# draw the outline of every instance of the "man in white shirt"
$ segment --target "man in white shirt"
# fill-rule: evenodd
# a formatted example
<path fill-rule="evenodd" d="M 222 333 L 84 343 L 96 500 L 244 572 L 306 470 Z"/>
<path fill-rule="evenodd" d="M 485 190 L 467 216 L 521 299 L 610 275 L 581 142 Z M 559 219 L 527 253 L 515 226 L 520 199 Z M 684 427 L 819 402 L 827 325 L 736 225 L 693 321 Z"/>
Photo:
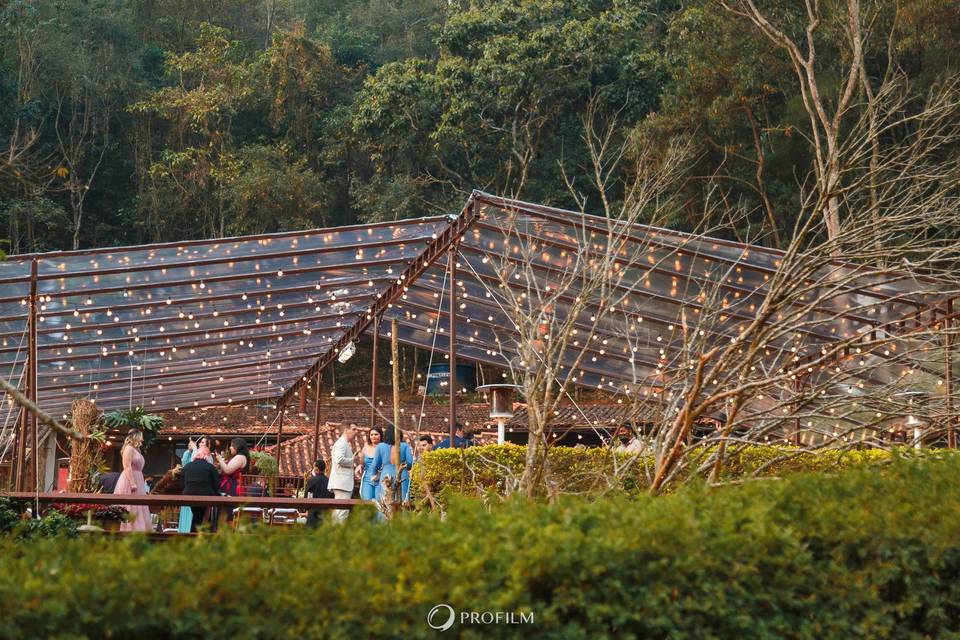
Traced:
<path fill-rule="evenodd" d="M 332 467 L 328 483 L 328 489 L 333 492 L 335 499 L 350 499 L 354 488 L 354 456 L 351 444 L 357 425 L 351 422 L 344 428 L 342 434 L 332 447 Z M 348 515 L 349 511 L 345 509 L 339 509 L 333 511 L 333 520 L 338 521 L 344 521 Z"/>

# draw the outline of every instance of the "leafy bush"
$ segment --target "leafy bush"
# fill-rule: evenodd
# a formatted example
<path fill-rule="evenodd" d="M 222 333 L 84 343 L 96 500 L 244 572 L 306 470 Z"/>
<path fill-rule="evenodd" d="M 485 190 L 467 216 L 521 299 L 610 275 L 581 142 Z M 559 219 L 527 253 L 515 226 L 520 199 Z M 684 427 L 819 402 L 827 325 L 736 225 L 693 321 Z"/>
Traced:
<path fill-rule="evenodd" d="M 0 498 L 0 539 L 9 536 L 19 540 L 41 537 L 66 536 L 74 538 L 77 534 L 77 525 L 70 517 L 63 513 L 52 509 L 40 519 L 22 519 L 21 510 L 16 508 L 8 498 Z"/>
<path fill-rule="evenodd" d="M 960 492 L 955 491 L 960 459 L 932 459 L 924 461 L 896 460 L 880 469 L 860 468 L 836 475 L 797 474 L 778 482 L 756 482 L 714 490 L 695 483 L 662 498 L 617 496 L 605 500 L 565 497 L 551 504 L 513 500 L 489 509 L 468 498 L 453 498 L 444 520 L 431 515 L 407 515 L 384 525 L 351 516 L 344 526 L 323 526 L 314 531 L 214 536 L 154 545 L 143 538 L 0 542 L 0 598 L 6 605 L 0 621 L 0 637 L 338 638 L 437 637 L 424 621 L 433 606 L 445 602 L 458 611 L 501 611 L 534 614 L 534 625 L 479 625 L 455 621 L 450 637 L 649 638 L 743 638 L 953 637 L 960 632 Z"/>
<path fill-rule="evenodd" d="M 271 477 L 276 477 L 279 473 L 279 467 L 277 459 L 271 455 L 261 451 L 251 451 L 250 454 L 252 466 L 258 471 L 260 475 Z"/>
<path fill-rule="evenodd" d="M 474 447 L 463 449 L 440 449 L 424 455 L 414 472 L 412 482 L 412 495 L 422 496 L 426 484 L 436 495 L 446 491 L 478 495 L 490 491 L 505 493 L 505 485 L 522 474 L 526 449 L 523 445 L 505 444 Z M 560 447 L 550 447 L 547 462 L 547 480 L 549 488 L 558 492 L 587 492 L 605 489 L 616 489 L 634 492 L 646 488 L 654 462 L 647 457 L 614 452 L 606 448 Z M 813 454 L 788 446 L 751 446 L 726 455 L 721 478 L 734 479 L 758 473 L 769 476 L 800 472 L 837 470 L 857 465 L 890 462 L 891 452 L 876 449 L 854 450 L 827 450 Z M 700 455 L 707 456 L 711 451 L 705 448 Z"/>
<path fill-rule="evenodd" d="M 116 410 L 104 413 L 102 419 L 104 424 L 110 429 L 123 429 L 127 430 L 136 429 L 141 431 L 143 435 L 142 449 L 146 451 L 157 436 L 164 425 L 164 420 L 162 416 L 149 413 L 142 407 L 137 407 L 129 410 Z"/>
<path fill-rule="evenodd" d="M 127 519 L 129 515 L 127 508 L 119 505 L 108 505 L 69 503 L 67 504 L 55 504 L 51 505 L 52 509 L 60 512 L 72 519 L 77 520 L 86 521 L 88 511 L 92 512 L 91 515 L 94 520 L 113 521 L 123 521 Z"/>
<path fill-rule="evenodd" d="M 29 539 L 39 537 L 51 537 L 56 538 L 65 537 L 72 538 L 77 536 L 77 521 L 65 514 L 55 510 L 50 510 L 39 519 L 32 518 L 23 521 L 14 531 L 20 539 Z"/>

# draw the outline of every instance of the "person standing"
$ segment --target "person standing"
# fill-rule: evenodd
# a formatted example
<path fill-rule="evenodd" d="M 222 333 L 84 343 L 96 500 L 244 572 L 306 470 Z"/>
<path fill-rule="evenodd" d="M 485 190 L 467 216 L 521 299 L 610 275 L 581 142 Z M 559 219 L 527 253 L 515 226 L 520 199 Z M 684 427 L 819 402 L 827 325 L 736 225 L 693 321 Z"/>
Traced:
<path fill-rule="evenodd" d="M 415 462 L 418 462 L 423 455 L 428 452 L 433 450 L 434 446 L 433 438 L 428 434 L 424 434 L 419 437 L 416 444 Z"/>
<path fill-rule="evenodd" d="M 399 471 L 392 459 L 392 446 L 383 442 L 377 446 L 372 471 L 377 484 L 377 499 L 382 502 L 385 498 L 391 503 L 390 496 L 383 496 L 386 489 L 384 482 L 388 477 L 401 483 L 401 489 L 400 498 L 402 503 L 409 500 L 410 480 L 409 470 L 413 467 L 413 458 L 411 449 L 408 443 L 403 440 L 402 432 L 400 432 L 399 459 Z"/>
<path fill-rule="evenodd" d="M 192 508 L 181 507 L 179 512 L 178 529 L 179 533 L 188 533 L 192 531 Z M 187 444 L 187 448 L 181 456 L 181 475 L 183 470 L 192 460 L 197 447 L 196 442 L 190 437 Z"/>
<path fill-rule="evenodd" d="M 469 427 L 465 428 L 460 422 L 455 422 L 455 431 L 453 444 L 453 448 L 467 448 L 475 445 L 473 428 Z M 450 438 L 448 437 L 443 439 L 435 445 L 434 449 L 442 449 L 451 448 Z"/>
<path fill-rule="evenodd" d="M 122 470 L 114 490 L 114 495 L 146 495 L 145 479 L 143 475 L 144 459 L 140 451 L 143 440 L 142 432 L 132 428 L 126 436 L 121 452 Z M 129 505 L 125 506 L 132 518 L 130 521 L 124 522 L 120 525 L 120 531 L 128 531 L 148 532 L 151 528 L 149 508 L 144 505 L 135 506 Z"/>
<path fill-rule="evenodd" d="M 360 483 L 360 498 L 364 500 L 374 500 L 376 497 L 376 486 L 373 480 L 373 475 L 372 467 L 377 446 L 383 441 L 383 431 L 378 427 L 372 427 L 368 433 L 366 442 L 362 450 L 363 462 L 363 473 Z"/>
<path fill-rule="evenodd" d="M 343 430 L 342 434 L 335 443 L 332 449 L 332 467 L 328 487 L 333 493 L 335 499 L 343 500 L 351 498 L 354 486 L 354 456 L 351 444 L 357 425 L 350 422 Z M 333 512 L 334 521 L 342 521 L 347 518 L 349 511 L 345 509 L 340 509 Z"/>
<path fill-rule="evenodd" d="M 314 462 L 313 475 L 308 481 L 305 488 L 305 497 L 317 499 L 330 499 L 334 497 L 328 488 L 328 478 L 325 474 L 326 463 L 321 459 Z M 314 528 L 318 522 L 319 509 L 311 509 L 308 514 L 307 521 L 307 525 Z"/>
<path fill-rule="evenodd" d="M 246 441 L 242 438 L 234 438 L 230 441 L 229 454 L 229 460 L 218 454 L 217 459 L 217 466 L 221 475 L 220 482 L 220 493 L 227 496 L 237 496 L 243 494 L 243 473 L 248 470 L 250 456 Z M 227 509 L 227 521 L 233 521 L 233 509 Z M 219 510 L 215 510 L 214 519 L 219 518 Z"/>
<path fill-rule="evenodd" d="M 182 495 L 219 496 L 220 487 L 220 475 L 210 459 L 209 451 L 197 451 L 190 462 L 185 465 L 181 471 L 183 484 Z M 203 521 L 207 508 L 203 506 L 191 505 L 188 510 L 183 508 L 180 512 L 187 511 L 191 514 L 189 527 L 186 532 L 196 532 L 197 525 Z M 217 529 L 215 519 L 213 525 L 213 530 Z M 184 532 L 181 528 L 179 532 Z"/>

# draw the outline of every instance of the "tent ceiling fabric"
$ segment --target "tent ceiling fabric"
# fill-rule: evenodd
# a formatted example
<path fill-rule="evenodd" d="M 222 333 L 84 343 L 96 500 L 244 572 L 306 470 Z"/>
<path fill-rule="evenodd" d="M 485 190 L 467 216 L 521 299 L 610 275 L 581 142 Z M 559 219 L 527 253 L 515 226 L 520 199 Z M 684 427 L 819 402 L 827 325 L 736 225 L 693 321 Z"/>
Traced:
<path fill-rule="evenodd" d="M 66 413 L 74 396 L 93 397 L 104 409 L 139 405 L 156 410 L 289 395 L 307 371 L 357 324 L 407 267 L 454 225 L 449 216 L 376 224 L 247 237 L 11 257 L 0 265 L 0 365 L 9 379 L 19 381 L 25 360 L 31 261 L 37 261 L 39 404 L 55 415 Z M 698 295 L 717 286 L 724 296 L 725 320 L 710 328 L 712 339 L 729 340 L 752 315 L 784 254 L 765 248 L 636 225 L 630 227 L 618 286 L 623 297 L 620 316 L 598 322 L 598 339 L 582 362 L 576 383 L 616 391 L 656 374 L 663 350 L 672 343 L 681 309 L 702 307 Z M 458 357 L 499 366 L 517 362 L 516 333 L 499 293 L 503 267 L 522 263 L 535 282 L 516 286 L 534 291 L 557 281 L 563 271 L 577 265 L 577 253 L 608 251 L 607 242 L 618 223 L 601 218 L 473 192 L 464 209 L 475 215 L 458 240 Z M 857 286 L 810 311 L 809 339 L 824 341 L 901 317 L 935 300 L 914 292 L 915 282 L 873 282 L 865 276 Z M 398 321 L 401 342 L 447 353 L 449 347 L 446 253 L 413 280 L 385 312 L 380 331 L 386 337 L 392 318 Z M 556 315 L 579 293 L 571 286 L 557 302 Z M 631 319 L 643 321 L 627 341 L 621 323 Z M 851 310 L 872 305 L 879 311 L 868 319 Z M 588 311 L 578 320 L 585 328 L 591 325 Z"/>

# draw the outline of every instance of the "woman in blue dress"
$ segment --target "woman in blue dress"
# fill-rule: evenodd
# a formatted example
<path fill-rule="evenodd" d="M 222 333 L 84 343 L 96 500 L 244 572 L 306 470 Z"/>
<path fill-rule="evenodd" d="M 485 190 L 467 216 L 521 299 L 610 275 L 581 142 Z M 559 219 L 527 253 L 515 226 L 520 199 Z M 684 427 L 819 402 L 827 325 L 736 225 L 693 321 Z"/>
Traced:
<path fill-rule="evenodd" d="M 190 533 L 192 525 L 192 509 L 185 507 L 180 507 L 179 514 L 178 531 L 181 533 Z M 194 453 L 197 448 L 196 442 L 191 438 L 188 442 L 186 451 L 182 454 L 181 461 L 181 467 L 185 466 L 192 461 Z"/>
<path fill-rule="evenodd" d="M 385 490 L 383 480 L 388 477 L 396 479 L 397 469 L 391 460 L 391 454 L 392 446 L 382 442 L 376 448 L 372 469 L 372 473 L 376 486 L 376 498 L 380 501 Z M 400 446 L 399 457 L 401 469 L 401 502 L 409 500 L 410 480 L 409 470 L 413 467 L 413 457 L 411 447 L 403 440 L 402 431 L 399 435 Z"/>
<path fill-rule="evenodd" d="M 364 445 L 362 450 L 363 462 L 363 474 L 361 478 L 360 489 L 360 498 L 364 500 L 372 500 L 376 499 L 376 486 L 373 480 L 373 465 L 377 446 L 382 442 L 383 436 L 382 430 L 378 427 L 372 427 L 367 435 L 367 441 Z"/>

